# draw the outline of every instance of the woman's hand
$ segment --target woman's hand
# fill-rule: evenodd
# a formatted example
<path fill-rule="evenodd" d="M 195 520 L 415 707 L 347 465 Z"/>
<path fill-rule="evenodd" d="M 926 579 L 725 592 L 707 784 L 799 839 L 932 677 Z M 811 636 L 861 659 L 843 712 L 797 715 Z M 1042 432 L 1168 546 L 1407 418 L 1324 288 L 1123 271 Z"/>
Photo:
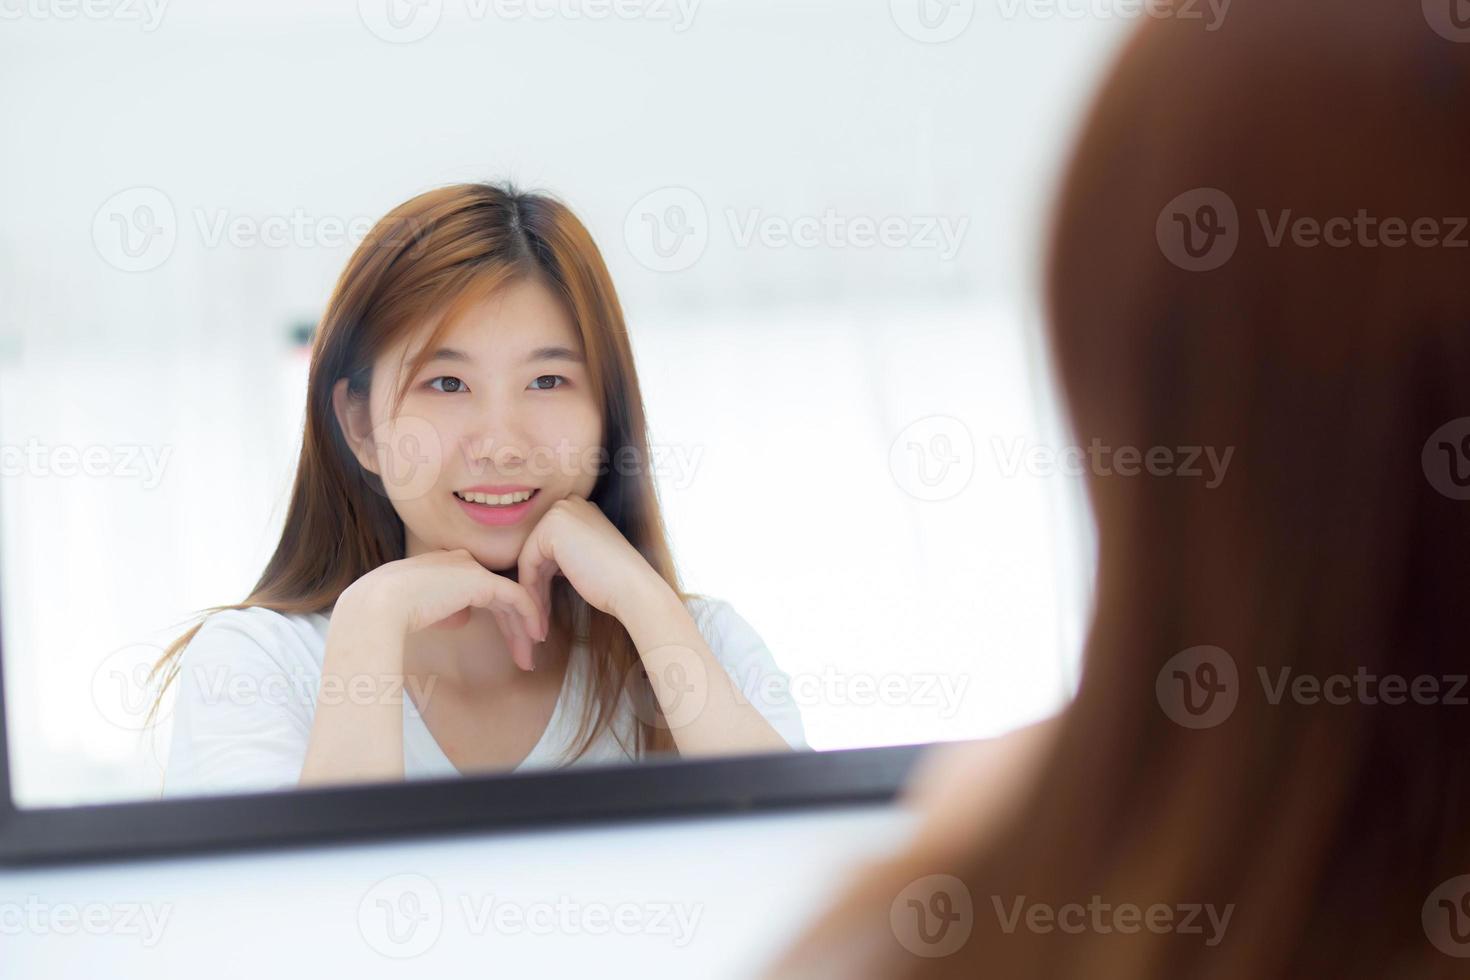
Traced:
<path fill-rule="evenodd" d="M 549 615 L 551 581 L 559 572 L 589 605 L 620 620 L 645 599 L 674 594 L 667 584 L 594 503 L 574 494 L 555 502 L 532 530 L 518 558 L 518 580 L 537 600 L 543 617 Z M 548 622 L 542 618 L 543 631 Z"/>
<path fill-rule="evenodd" d="M 789 751 L 791 746 L 746 698 L 708 643 L 682 599 L 595 505 L 578 495 L 556 501 L 530 533 L 518 559 L 518 578 L 545 610 L 549 608 L 550 582 L 560 572 L 586 603 L 619 620 L 632 640 L 680 756 Z"/>
<path fill-rule="evenodd" d="M 493 613 L 511 649 L 514 662 L 524 670 L 533 670 L 532 650 L 535 642 L 546 638 L 542 615 L 529 591 L 521 584 L 483 568 L 466 549 L 440 550 L 382 564 L 353 583 L 338 599 L 374 617 L 385 617 L 384 627 L 405 636 L 426 628 L 457 628 L 467 624 L 472 607 L 486 608 Z"/>

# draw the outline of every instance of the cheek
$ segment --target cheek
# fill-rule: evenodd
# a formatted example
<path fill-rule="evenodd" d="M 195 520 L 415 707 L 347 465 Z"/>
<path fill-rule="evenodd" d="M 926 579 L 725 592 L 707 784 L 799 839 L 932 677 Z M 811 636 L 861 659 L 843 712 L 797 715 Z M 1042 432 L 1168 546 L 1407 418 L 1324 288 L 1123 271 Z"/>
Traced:
<path fill-rule="evenodd" d="M 544 455 L 547 460 L 554 461 L 552 479 L 570 492 L 585 496 L 597 479 L 598 455 L 602 442 L 602 428 L 600 414 L 594 405 L 579 402 L 560 406 L 540 419 L 535 436 L 538 455 Z"/>
<path fill-rule="evenodd" d="M 410 505 L 429 496 L 436 488 L 444 466 L 444 440 L 439 427 L 430 420 L 419 416 L 405 414 L 389 423 L 379 426 L 374 435 L 379 473 L 388 496 L 397 504 Z"/>

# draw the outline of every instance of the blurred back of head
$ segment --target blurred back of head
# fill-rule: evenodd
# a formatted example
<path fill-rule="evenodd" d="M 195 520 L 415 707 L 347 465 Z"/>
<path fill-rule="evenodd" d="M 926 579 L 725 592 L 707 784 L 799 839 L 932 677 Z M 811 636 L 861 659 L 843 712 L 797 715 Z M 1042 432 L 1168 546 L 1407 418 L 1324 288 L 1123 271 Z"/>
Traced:
<path fill-rule="evenodd" d="M 1396 4 L 1331 0 L 1235 0 L 1214 30 L 1180 14 L 1199 4 L 1152 5 L 1092 107 L 1059 197 L 1047 277 L 1051 348 L 1079 447 L 1090 449 L 1087 482 L 1100 536 L 1096 604 L 1081 685 L 1049 757 L 1014 818 L 963 853 L 899 855 L 860 880 L 803 943 L 815 958 L 861 934 L 871 976 L 1131 977 L 1444 976 L 1469 972 L 1470 866 L 1470 690 L 1464 686 L 1470 583 L 1470 21 L 1461 30 L 1451 0 Z M 969 935 L 957 948 L 930 956 L 902 934 L 900 901 L 927 880 L 944 902 L 923 904 L 937 924 L 946 908 Z"/>

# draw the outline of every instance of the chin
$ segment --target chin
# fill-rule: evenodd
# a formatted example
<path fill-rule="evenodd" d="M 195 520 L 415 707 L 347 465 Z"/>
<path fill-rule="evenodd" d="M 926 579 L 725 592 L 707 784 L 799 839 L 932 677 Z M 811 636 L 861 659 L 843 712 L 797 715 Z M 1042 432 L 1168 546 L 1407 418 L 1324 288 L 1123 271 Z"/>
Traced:
<path fill-rule="evenodd" d="M 490 551 L 469 547 L 471 553 L 481 565 L 489 570 L 498 574 L 503 574 L 508 571 L 512 572 L 516 570 L 520 552 L 520 542 L 513 548 L 496 548 Z"/>

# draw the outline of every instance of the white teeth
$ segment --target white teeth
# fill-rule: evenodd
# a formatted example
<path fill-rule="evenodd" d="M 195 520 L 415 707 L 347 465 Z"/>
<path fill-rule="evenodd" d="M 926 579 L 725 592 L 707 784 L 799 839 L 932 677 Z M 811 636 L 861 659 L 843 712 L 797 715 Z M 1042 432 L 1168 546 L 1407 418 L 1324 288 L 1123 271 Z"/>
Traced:
<path fill-rule="evenodd" d="M 489 495 L 482 493 L 466 493 L 455 491 L 455 495 L 463 500 L 484 504 L 503 506 L 521 502 L 530 498 L 534 492 L 528 490 L 509 494 L 497 495 Z"/>

